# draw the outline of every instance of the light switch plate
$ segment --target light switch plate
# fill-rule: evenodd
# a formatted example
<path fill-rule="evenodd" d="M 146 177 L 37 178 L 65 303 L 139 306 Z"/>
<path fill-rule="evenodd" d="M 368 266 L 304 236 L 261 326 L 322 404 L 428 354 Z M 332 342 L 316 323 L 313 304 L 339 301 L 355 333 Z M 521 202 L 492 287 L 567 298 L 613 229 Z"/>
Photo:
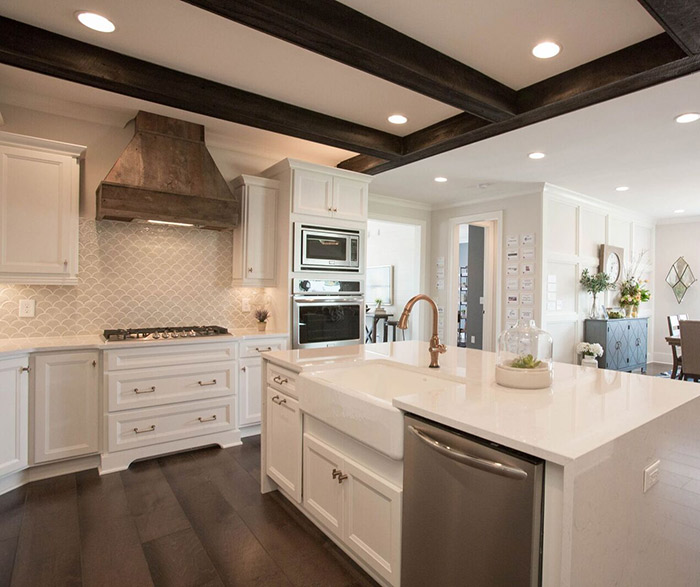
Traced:
<path fill-rule="evenodd" d="M 648 466 L 644 470 L 644 477 L 643 492 L 645 493 L 658 482 L 659 478 L 660 470 L 660 460 L 658 460 Z"/>
<path fill-rule="evenodd" d="M 241 311 L 245 313 L 249 312 L 251 311 L 249 299 L 243 299 L 242 302 L 241 307 Z"/>
<path fill-rule="evenodd" d="M 19 317 L 29 318 L 35 317 L 35 300 L 31 299 L 24 299 L 19 301 Z"/>

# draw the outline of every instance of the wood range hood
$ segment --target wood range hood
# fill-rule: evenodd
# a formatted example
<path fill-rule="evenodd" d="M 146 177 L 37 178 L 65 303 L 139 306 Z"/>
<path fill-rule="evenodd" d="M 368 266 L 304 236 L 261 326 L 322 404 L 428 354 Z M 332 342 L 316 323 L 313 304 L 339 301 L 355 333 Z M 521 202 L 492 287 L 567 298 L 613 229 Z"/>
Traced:
<path fill-rule="evenodd" d="M 135 134 L 97 190 L 97 219 L 129 221 L 138 220 L 152 220 L 192 224 L 198 227 L 219 230 L 231 229 L 240 223 L 241 202 L 231 191 L 207 149 L 204 141 L 205 131 L 203 126 L 139 110 L 135 120 Z"/>

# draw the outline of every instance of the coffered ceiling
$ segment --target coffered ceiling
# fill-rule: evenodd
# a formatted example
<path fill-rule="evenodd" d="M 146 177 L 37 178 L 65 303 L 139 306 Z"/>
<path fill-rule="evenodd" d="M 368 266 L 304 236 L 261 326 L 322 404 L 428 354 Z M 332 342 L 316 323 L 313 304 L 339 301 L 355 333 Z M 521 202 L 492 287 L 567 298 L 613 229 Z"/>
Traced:
<path fill-rule="evenodd" d="M 152 112 L 174 107 L 206 117 L 223 134 L 247 125 L 247 139 L 262 146 L 278 133 L 318 144 L 318 160 L 377 175 L 376 187 L 392 195 L 447 201 L 458 199 L 486 175 L 489 183 L 567 180 L 571 189 L 586 185 L 548 159 L 548 177 L 499 162 L 499 140 L 505 148 L 519 137 L 559 132 L 555 122 L 568 119 L 595 129 L 596 118 L 580 113 L 595 112 L 616 96 L 636 97 L 634 93 L 700 70 L 700 6 L 680 0 L 473 0 L 385 0 L 345 0 L 342 4 L 328 0 L 120 0 L 94 0 L 77 5 L 74 0 L 6 0 L 0 7 L 0 57 L 8 82 L 0 78 L 0 88 L 20 89 L 29 77 L 13 68 L 27 69 L 40 74 L 43 93 L 77 94 L 75 100 L 129 111 L 134 100 L 153 103 Z M 448 196 L 415 193 L 415 173 L 430 175 L 441 166 L 466 170 Z M 77 9 L 99 12 L 116 22 L 116 32 L 102 35 L 80 26 L 73 16 Z M 562 45 L 561 55 L 549 60 L 534 59 L 529 50 L 541 40 L 555 40 Z M 399 127 L 387 123 L 387 115 L 399 112 L 409 117 L 408 123 Z M 70 90 L 77 83 L 100 89 L 81 92 Z M 131 97 L 114 105 L 113 92 Z M 493 153 L 485 168 L 480 153 Z M 566 145 L 566 153 L 573 153 L 576 146 Z"/>

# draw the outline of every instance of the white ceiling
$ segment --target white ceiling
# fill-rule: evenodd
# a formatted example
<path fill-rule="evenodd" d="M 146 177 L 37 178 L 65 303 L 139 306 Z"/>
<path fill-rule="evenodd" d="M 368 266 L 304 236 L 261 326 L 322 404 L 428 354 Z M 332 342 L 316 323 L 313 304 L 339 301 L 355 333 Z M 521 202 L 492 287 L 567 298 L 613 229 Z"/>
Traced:
<path fill-rule="evenodd" d="M 614 203 L 639 208 L 658 217 L 673 215 L 673 209 L 685 208 L 688 214 L 700 214 L 700 165 L 700 124 L 681 126 L 673 123 L 673 116 L 683 111 L 700 111 L 700 77 L 695 75 L 472 145 L 376 176 L 372 192 L 440 205 L 526 189 L 534 183 L 547 182 Z M 5 0 L 0 7 L 2 15 L 193 74 L 397 134 L 406 134 L 455 114 L 457 110 L 400 87 L 175 0 L 89 0 L 78 4 L 73 0 Z M 635 0 L 434 0 L 428 3 L 421 0 L 347 0 L 343 2 L 517 89 L 661 32 L 659 27 Z M 353 153 L 156 105 L 0 65 L 0 101 L 51 111 L 76 111 L 75 104 L 92 107 L 79 109 L 88 118 L 92 108 L 113 112 L 116 119 L 128 120 L 140 108 L 205 124 L 210 137 L 212 132 L 232 143 L 231 148 L 268 155 L 292 156 L 333 166 Z M 115 20 L 117 32 L 106 36 L 81 27 L 72 15 L 78 9 L 92 9 Z M 550 61 L 535 60 L 528 52 L 534 43 L 544 39 L 556 39 L 564 45 L 561 55 Z M 386 115 L 399 111 L 409 116 L 409 123 L 400 128 L 386 122 Z M 549 157 L 536 163 L 525 157 L 532 150 L 546 151 Z M 446 175 L 450 181 L 439 186 L 431 180 L 436 175 Z M 614 191 L 613 187 L 624 184 L 632 188 L 625 195 Z"/>

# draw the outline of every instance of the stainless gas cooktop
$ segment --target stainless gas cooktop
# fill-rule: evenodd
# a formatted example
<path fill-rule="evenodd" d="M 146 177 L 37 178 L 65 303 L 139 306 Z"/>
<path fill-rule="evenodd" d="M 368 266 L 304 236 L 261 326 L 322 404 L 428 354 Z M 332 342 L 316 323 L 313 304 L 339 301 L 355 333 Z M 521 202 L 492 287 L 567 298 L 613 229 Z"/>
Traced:
<path fill-rule="evenodd" d="M 226 328 L 218 326 L 186 326 L 184 327 L 165 327 L 104 330 L 103 335 L 106 341 L 117 341 L 140 340 L 144 341 L 153 340 L 173 339 L 195 337 L 204 337 L 230 335 Z"/>

